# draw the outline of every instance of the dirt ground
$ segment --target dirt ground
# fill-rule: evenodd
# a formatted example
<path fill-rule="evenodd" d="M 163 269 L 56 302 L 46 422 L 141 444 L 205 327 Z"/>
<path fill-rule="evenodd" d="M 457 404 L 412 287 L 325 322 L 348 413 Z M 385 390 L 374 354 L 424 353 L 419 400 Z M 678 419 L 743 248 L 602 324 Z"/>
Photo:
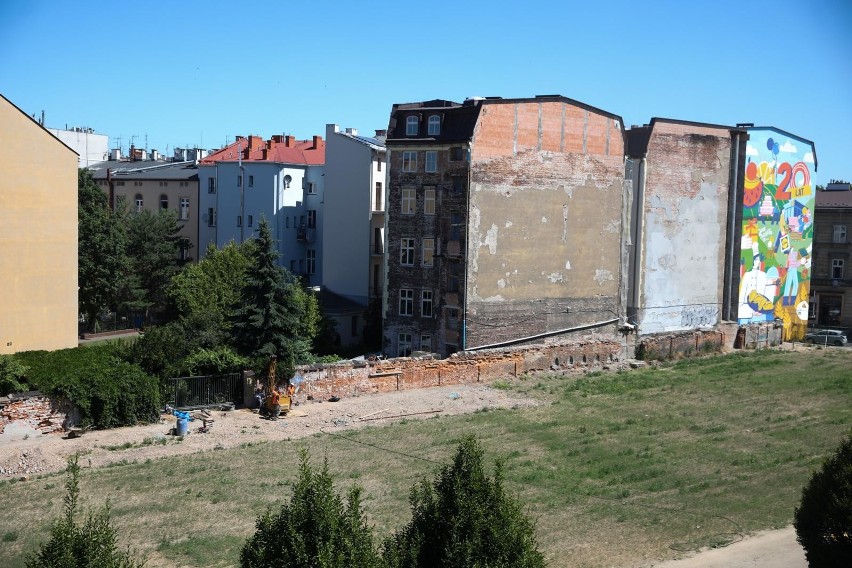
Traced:
<path fill-rule="evenodd" d="M 533 406 L 539 403 L 531 399 L 520 399 L 515 395 L 483 385 L 455 385 L 345 398 L 337 402 L 309 400 L 297 394 L 298 406 L 277 421 L 264 420 L 250 410 L 212 411 L 213 424 L 209 432 L 198 432 L 202 422 L 194 420 L 189 423 L 189 434 L 179 441 L 170 431 L 177 424 L 174 416 L 163 414 L 159 423 L 100 431 L 91 431 L 76 439 L 70 439 L 59 434 L 40 434 L 34 430 L 20 429 L 17 436 L 0 441 L 0 479 L 18 478 L 63 470 L 68 457 L 76 453 L 85 454 L 79 463 L 84 467 L 102 467 L 110 463 L 193 453 L 200 451 L 234 447 L 250 441 L 295 439 L 312 435 L 324 430 L 339 431 L 402 420 L 423 419 L 437 415 L 449 415 L 471 413 L 482 408 L 501 408 Z"/>

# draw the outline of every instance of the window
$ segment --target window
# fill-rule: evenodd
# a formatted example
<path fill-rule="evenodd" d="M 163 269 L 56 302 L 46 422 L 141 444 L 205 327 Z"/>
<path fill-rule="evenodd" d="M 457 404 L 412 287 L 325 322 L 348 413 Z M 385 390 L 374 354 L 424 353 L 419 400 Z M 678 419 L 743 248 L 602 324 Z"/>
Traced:
<path fill-rule="evenodd" d="M 351 327 L 350 332 L 352 337 L 357 337 L 358 335 L 358 316 L 351 316 Z"/>
<path fill-rule="evenodd" d="M 143 198 L 141 194 L 136 194 L 134 201 L 135 205 L 135 210 L 133 210 L 137 213 L 140 213 L 143 209 L 144 202 Z"/>
<path fill-rule="evenodd" d="M 429 173 L 433 173 L 437 172 L 437 151 L 427 151 L 426 153 L 425 172 Z"/>
<path fill-rule="evenodd" d="M 214 208 L 208 208 L 208 226 L 211 227 L 215 227 L 216 225 L 216 209 Z"/>
<path fill-rule="evenodd" d="M 844 259 L 832 259 L 832 279 L 843 279 L 844 269 Z"/>
<path fill-rule="evenodd" d="M 846 233 L 846 225 L 834 225 L 833 230 L 833 241 L 831 242 L 838 243 L 845 243 L 847 234 Z"/>
<path fill-rule="evenodd" d="M 413 305 L 414 291 L 411 289 L 401 289 L 399 297 L 399 315 L 406 316 L 413 316 Z"/>
<path fill-rule="evenodd" d="M 433 261 L 435 246 L 435 242 L 434 238 L 424 238 L 422 241 L 422 265 L 425 267 L 429 267 L 433 266 Z"/>
<path fill-rule="evenodd" d="M 432 309 L 433 305 L 433 295 L 432 291 L 428 290 L 423 290 L 421 293 L 421 317 L 432 317 L 433 311 Z"/>
<path fill-rule="evenodd" d="M 431 341 L 431 334 L 421 334 L 420 339 L 420 351 L 431 352 L 432 348 Z"/>
<path fill-rule="evenodd" d="M 312 249 L 307 249 L 306 254 L 306 258 L 307 274 L 315 274 L 316 268 L 316 250 Z"/>
<path fill-rule="evenodd" d="M 459 327 L 459 310 L 456 308 L 447 308 L 446 315 L 446 325 L 447 329 L 453 330 L 457 330 Z"/>
<path fill-rule="evenodd" d="M 189 214 L 190 198 L 186 197 L 182 197 L 180 200 L 180 220 L 185 221 L 189 220 Z"/>
<path fill-rule="evenodd" d="M 144 184 L 140 181 L 134 181 L 133 184 L 136 187 L 140 187 Z"/>
<path fill-rule="evenodd" d="M 307 184 L 308 194 L 315 194 L 317 193 L 316 188 L 316 183 L 314 182 L 310 182 Z"/>
<path fill-rule="evenodd" d="M 252 215 L 248 215 L 247 219 L 247 223 L 248 227 L 252 227 L 253 225 L 253 217 Z"/>
<path fill-rule="evenodd" d="M 410 356 L 411 352 L 411 334 L 407 333 L 400 333 L 398 336 L 398 350 L 397 357 L 405 357 Z"/>
<path fill-rule="evenodd" d="M 254 183 L 253 182 L 253 175 L 249 175 L 248 178 L 248 185 L 249 187 L 253 187 Z"/>
<path fill-rule="evenodd" d="M 452 193 L 463 193 L 463 181 L 461 176 L 452 176 Z"/>
<path fill-rule="evenodd" d="M 440 135 L 441 118 L 439 115 L 431 115 L 428 119 L 428 135 Z"/>
<path fill-rule="evenodd" d="M 435 215 L 435 201 L 436 191 L 433 186 L 424 187 L 424 215 Z"/>
<path fill-rule="evenodd" d="M 289 229 L 290 227 L 290 221 L 289 216 L 287 217 L 285 217 L 285 228 Z"/>
<path fill-rule="evenodd" d="M 401 193 L 401 204 L 402 206 L 401 213 L 409 215 L 414 214 L 415 210 L 415 188 L 402 188 Z"/>
<path fill-rule="evenodd" d="M 455 241 L 460 241 L 462 237 L 463 223 L 463 218 L 461 214 L 457 213 L 453 213 L 451 217 L 451 227 L 450 240 Z"/>
<path fill-rule="evenodd" d="M 415 238 L 401 238 L 400 264 L 403 266 L 414 266 L 414 256 Z"/>
<path fill-rule="evenodd" d="M 160 187 L 166 187 L 168 186 L 168 182 L 160 181 L 159 184 Z M 141 186 L 141 181 L 140 184 Z"/>
<path fill-rule="evenodd" d="M 168 196 L 164 194 L 160 196 L 160 208 L 163 209 L 168 209 Z"/>
<path fill-rule="evenodd" d="M 407 117 L 406 122 L 406 136 L 413 136 L 418 134 L 419 126 L 419 120 L 417 116 L 413 115 Z"/>
<path fill-rule="evenodd" d="M 453 146 L 450 150 L 450 161 L 455 162 L 459 162 L 464 160 L 464 149 L 460 146 Z"/>
<path fill-rule="evenodd" d="M 185 181 L 181 181 L 180 183 L 179 181 L 179 186 L 182 187 L 187 187 L 189 186 L 189 182 Z"/>
<path fill-rule="evenodd" d="M 375 200 L 374 211 L 382 211 L 382 199 L 383 195 L 382 188 L 382 182 L 376 182 L 375 187 Z"/>
<path fill-rule="evenodd" d="M 307 213 L 307 228 L 316 228 L 316 210 L 308 210 Z"/>
<path fill-rule="evenodd" d="M 449 266 L 450 276 L 449 275 L 448 291 L 454 293 L 460 290 L 461 262 L 451 262 Z"/>
<path fill-rule="evenodd" d="M 403 151 L 403 172 L 417 172 L 417 151 Z"/>
<path fill-rule="evenodd" d="M 117 181 L 116 184 L 118 186 L 124 186 L 125 184 L 125 182 L 123 181 Z"/>
<path fill-rule="evenodd" d="M 290 271 L 291 273 L 295 273 L 296 271 L 296 261 L 297 260 L 294 259 L 290 260 Z"/>
<path fill-rule="evenodd" d="M 237 227 L 241 227 L 242 225 L 242 216 L 237 216 Z"/>
<path fill-rule="evenodd" d="M 380 156 L 379 159 L 377 161 L 377 171 L 380 172 L 382 171 L 382 160 Z"/>
<path fill-rule="evenodd" d="M 238 175 L 237 178 L 237 187 L 242 187 L 242 175 Z"/>
<path fill-rule="evenodd" d="M 215 194 L 216 192 L 216 179 L 214 178 L 209 178 L 208 181 L 208 193 L 211 194 Z"/>

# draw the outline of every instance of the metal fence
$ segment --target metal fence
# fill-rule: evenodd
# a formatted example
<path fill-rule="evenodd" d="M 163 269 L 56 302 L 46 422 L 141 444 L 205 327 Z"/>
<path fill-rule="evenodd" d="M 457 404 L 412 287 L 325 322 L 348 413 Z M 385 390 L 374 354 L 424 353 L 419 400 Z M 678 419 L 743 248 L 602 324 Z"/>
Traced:
<path fill-rule="evenodd" d="M 168 404 L 174 408 L 186 410 L 195 409 L 230 403 L 236 404 L 242 401 L 243 395 L 242 373 L 232 373 L 223 375 L 183 377 L 169 379 Z"/>

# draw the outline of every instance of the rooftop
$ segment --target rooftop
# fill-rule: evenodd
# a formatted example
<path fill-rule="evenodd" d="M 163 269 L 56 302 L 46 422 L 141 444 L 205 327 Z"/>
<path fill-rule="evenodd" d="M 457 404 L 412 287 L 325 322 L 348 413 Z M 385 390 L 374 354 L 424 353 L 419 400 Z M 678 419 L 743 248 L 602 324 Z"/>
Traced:
<path fill-rule="evenodd" d="M 150 161 L 106 161 L 91 165 L 88 168 L 92 173 L 94 179 L 106 179 L 108 170 L 110 171 L 113 178 L 140 180 L 173 180 L 192 181 L 198 179 L 198 169 L 193 162 L 165 162 L 148 160 Z"/>
<path fill-rule="evenodd" d="M 251 135 L 247 137 L 237 136 L 235 142 L 217 151 L 213 152 L 199 162 L 203 165 L 214 164 L 218 162 L 235 162 L 239 160 L 246 162 L 265 162 L 304 165 L 323 165 L 325 161 L 325 143 L 321 136 L 314 136 L 312 140 L 305 140 L 299 141 L 289 135 L 273 135 L 268 141 L 259 136 Z"/>

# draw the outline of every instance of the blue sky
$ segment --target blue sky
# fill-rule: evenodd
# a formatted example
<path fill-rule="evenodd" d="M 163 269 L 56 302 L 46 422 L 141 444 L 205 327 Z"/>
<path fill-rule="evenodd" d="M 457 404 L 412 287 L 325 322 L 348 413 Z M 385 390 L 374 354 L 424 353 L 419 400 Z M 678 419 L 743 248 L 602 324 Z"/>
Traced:
<path fill-rule="evenodd" d="M 834 178 L 852 179 L 849 139 L 852 134 L 852 2 L 845 0 L 662 1 L 528 2 L 435 1 L 415 4 L 378 1 L 344 1 L 161 2 L 2 0 L 0 4 L 0 92 L 29 114 L 45 112 L 47 127 L 87 126 L 114 139 L 120 136 L 125 149 L 134 135 L 136 144 L 163 151 L 179 146 L 219 147 L 238 134 L 294 134 L 300 139 L 324 133 L 326 122 L 359 129 L 362 134 L 386 127 L 392 103 L 443 98 L 460 101 L 469 96 L 525 97 L 540 94 L 561 94 L 623 116 L 626 125 L 647 123 L 654 116 L 726 124 L 745 122 L 775 126 L 816 142 L 819 184 Z"/>

